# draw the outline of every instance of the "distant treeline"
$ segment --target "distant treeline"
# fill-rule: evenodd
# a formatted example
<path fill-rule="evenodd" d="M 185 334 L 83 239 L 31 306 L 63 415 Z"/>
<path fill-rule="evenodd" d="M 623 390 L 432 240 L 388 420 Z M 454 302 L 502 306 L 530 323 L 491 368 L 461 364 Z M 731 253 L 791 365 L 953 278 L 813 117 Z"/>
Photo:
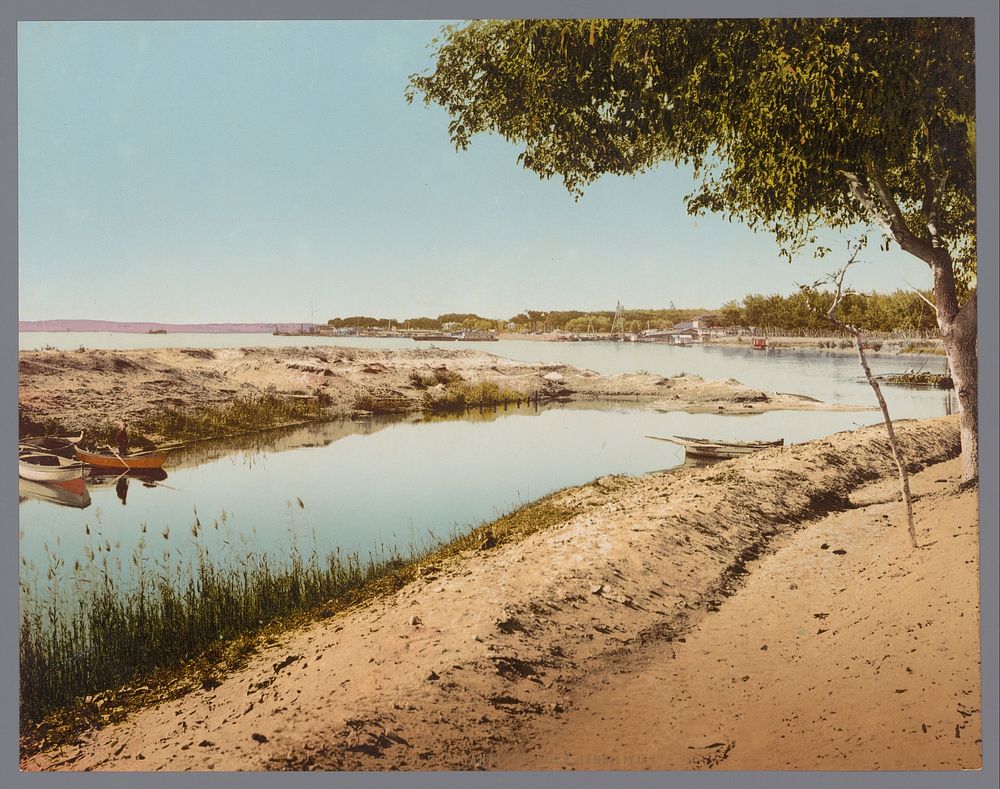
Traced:
<path fill-rule="evenodd" d="M 435 318 L 423 317 L 403 319 L 366 316 L 355 316 L 330 319 L 327 324 L 336 329 L 353 328 L 357 329 L 393 327 L 399 329 L 440 330 L 453 326 L 482 331 L 545 332 L 561 331 L 606 333 L 611 330 L 616 311 L 551 311 L 529 310 L 506 319 L 489 318 L 472 313 L 449 313 L 440 315 Z M 688 320 L 706 313 L 704 309 L 671 309 L 625 310 L 623 314 L 626 331 L 636 331 L 648 328 L 659 329 L 668 328 L 680 321 Z"/>
<path fill-rule="evenodd" d="M 789 296 L 754 294 L 748 295 L 739 302 L 733 301 L 726 303 L 715 315 L 719 326 L 750 327 L 792 332 L 829 332 L 832 327 L 825 315 L 834 297 L 833 292 L 806 288 Z M 897 291 L 890 293 L 860 293 L 847 295 L 838 309 L 838 318 L 867 332 L 932 332 L 937 330 L 935 311 L 920 295 L 933 302 L 932 292 Z"/>
<path fill-rule="evenodd" d="M 751 294 L 738 301 L 730 301 L 714 313 L 700 308 L 636 309 L 623 311 L 625 331 L 634 332 L 649 329 L 668 329 L 679 323 L 699 318 L 708 326 L 755 328 L 782 331 L 831 332 L 832 326 L 823 316 L 833 297 L 832 292 L 805 289 L 788 296 Z M 330 319 L 327 324 L 336 329 L 387 329 L 444 330 L 458 327 L 479 331 L 606 333 L 611 331 L 615 315 L 615 311 L 551 311 L 529 310 L 505 319 L 484 317 L 473 313 L 448 313 L 433 317 L 421 317 L 402 319 L 366 316 L 354 316 Z M 937 330 L 934 310 L 916 292 L 899 290 L 892 293 L 853 294 L 846 297 L 838 313 L 842 319 L 867 331 L 880 332 L 924 332 Z M 924 297 L 932 300 L 931 292 L 923 292 Z"/>

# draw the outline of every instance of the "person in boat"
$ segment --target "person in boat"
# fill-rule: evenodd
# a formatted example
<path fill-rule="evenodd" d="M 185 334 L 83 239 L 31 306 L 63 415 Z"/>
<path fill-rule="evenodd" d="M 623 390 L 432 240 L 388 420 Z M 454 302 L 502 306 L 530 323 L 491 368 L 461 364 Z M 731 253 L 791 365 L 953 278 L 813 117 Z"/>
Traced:
<path fill-rule="evenodd" d="M 115 441 L 117 445 L 119 455 L 124 456 L 128 453 L 129 440 L 126 422 L 124 420 L 119 422 L 119 426 L 115 436 Z"/>

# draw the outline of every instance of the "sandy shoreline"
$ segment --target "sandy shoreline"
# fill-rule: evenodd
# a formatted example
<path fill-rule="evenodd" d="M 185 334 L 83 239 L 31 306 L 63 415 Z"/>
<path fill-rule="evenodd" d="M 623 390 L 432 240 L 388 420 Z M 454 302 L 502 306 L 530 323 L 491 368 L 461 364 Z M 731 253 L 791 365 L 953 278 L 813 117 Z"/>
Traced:
<path fill-rule="evenodd" d="M 270 393 L 316 397 L 322 394 L 329 419 L 363 412 L 370 402 L 391 402 L 396 411 L 419 410 L 426 395 L 436 396 L 445 386 L 416 384 L 415 378 L 433 381 L 435 374 L 444 373 L 470 384 L 492 382 L 526 399 L 573 401 L 624 401 L 654 404 L 664 409 L 725 413 L 758 413 L 763 411 L 859 408 L 823 403 L 797 395 L 769 393 L 748 387 L 734 380 L 706 381 L 696 376 L 664 377 L 642 373 L 605 376 L 569 365 L 515 362 L 483 351 L 434 349 L 384 350 L 328 346 L 277 348 L 89 350 L 77 351 L 23 351 L 19 353 L 19 404 L 23 419 L 40 424 L 52 418 L 73 430 L 121 417 L 133 422 L 162 410 L 220 406 L 233 400 Z"/>
<path fill-rule="evenodd" d="M 266 647 L 219 686 L 141 711 L 123 723 L 86 733 L 77 745 L 43 752 L 22 763 L 24 769 L 200 770 L 257 769 L 578 769 L 819 768 L 823 769 L 976 768 L 980 763 L 977 491 L 958 488 L 958 422 L 944 418 L 897 424 L 908 455 L 927 468 L 916 479 L 918 535 L 931 546 L 911 553 L 895 500 L 893 469 L 881 427 L 872 427 L 715 466 L 633 478 L 609 477 L 555 494 L 547 502 L 567 512 L 564 521 L 513 544 L 467 552 L 439 567 L 425 567 L 420 578 L 386 599 L 328 618 Z M 669 748 L 655 732 L 671 730 Z"/>

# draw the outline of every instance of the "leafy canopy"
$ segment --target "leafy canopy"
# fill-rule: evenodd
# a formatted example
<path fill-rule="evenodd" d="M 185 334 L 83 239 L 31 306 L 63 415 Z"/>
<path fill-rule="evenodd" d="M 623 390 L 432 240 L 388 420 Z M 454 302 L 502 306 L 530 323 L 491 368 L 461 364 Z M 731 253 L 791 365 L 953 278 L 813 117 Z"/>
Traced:
<path fill-rule="evenodd" d="M 909 19 L 681 20 L 542 20 L 476 21 L 444 28 L 443 39 L 435 39 L 436 63 L 432 72 L 411 76 L 407 97 L 440 104 L 450 115 L 449 135 L 458 149 L 466 149 L 475 133 L 494 131 L 521 147 L 518 161 L 544 178 L 559 176 L 575 196 L 602 174 L 636 174 L 668 161 L 692 164 L 699 186 L 686 200 L 690 212 L 714 211 L 775 233 L 788 254 L 810 240 L 817 224 L 841 228 L 872 218 L 847 187 L 846 172 L 864 181 L 868 162 L 877 164 L 913 232 L 930 241 L 925 211 L 932 202 L 938 241 L 947 244 L 957 261 L 972 265 L 975 228 L 974 32 L 972 19 Z"/>

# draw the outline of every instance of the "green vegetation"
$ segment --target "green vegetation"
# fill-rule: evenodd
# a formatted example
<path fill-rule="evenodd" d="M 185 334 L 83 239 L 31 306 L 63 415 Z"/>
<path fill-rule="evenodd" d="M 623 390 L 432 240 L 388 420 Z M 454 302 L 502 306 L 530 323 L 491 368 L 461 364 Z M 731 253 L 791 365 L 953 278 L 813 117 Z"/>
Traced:
<path fill-rule="evenodd" d="M 404 414 L 414 410 L 411 400 L 392 391 L 386 391 L 380 392 L 376 391 L 358 395 L 354 400 L 353 405 L 354 411 L 378 415 Z"/>
<path fill-rule="evenodd" d="M 729 302 L 716 314 L 719 325 L 730 326 L 754 327 L 773 333 L 792 333 L 805 332 L 830 335 L 831 326 L 824 316 L 825 309 L 833 300 L 833 292 L 803 290 L 788 296 L 754 294 L 746 296 L 739 302 Z M 938 329 L 933 308 L 920 296 L 930 298 L 930 294 L 898 290 L 888 294 L 879 293 L 851 294 L 845 297 L 840 308 L 842 319 L 868 333 L 899 333 L 915 335 L 934 335 Z"/>
<path fill-rule="evenodd" d="M 418 576 L 433 576 L 442 564 L 467 550 L 488 550 L 567 520 L 574 512 L 554 502 L 555 493 L 467 533 L 442 542 L 431 534 L 431 547 L 423 549 L 411 544 L 405 557 L 399 551 L 383 549 L 363 560 L 358 555 L 342 556 L 339 551 L 321 558 L 314 549 L 304 556 L 294 538 L 287 552 L 288 562 L 278 565 L 267 554 L 250 550 L 238 554 L 235 540 L 226 537 L 230 555 L 210 560 L 204 533 L 228 528 L 225 516 L 206 527 L 196 518 L 188 534 L 144 534 L 131 558 L 117 555 L 117 549 L 96 532 L 87 547 L 88 564 L 70 569 L 52 557 L 47 568 L 22 569 L 22 608 L 20 629 L 21 730 L 29 748 L 73 738 L 83 728 L 113 722 L 138 705 L 218 684 L 220 675 L 244 662 L 260 640 L 285 629 L 330 616 L 353 605 L 397 591 Z M 59 598 L 58 590 L 72 583 L 71 605 Z M 118 574 L 121 564 L 132 568 L 133 579 L 125 583 Z M 45 574 L 40 588 L 37 569 Z"/>
<path fill-rule="evenodd" d="M 167 437 L 182 439 L 191 439 L 223 436 L 241 432 L 261 430 L 300 421 L 318 419 L 324 417 L 323 404 L 319 397 L 302 398 L 266 394 L 257 396 L 236 399 L 222 406 L 187 409 L 168 409 L 136 423 L 136 428 L 142 432 L 150 432 Z"/>
<path fill-rule="evenodd" d="M 736 327 L 754 327 L 776 332 L 804 332 L 829 335 L 833 330 L 821 313 L 811 308 L 806 295 L 798 291 L 790 296 L 751 294 L 738 301 L 730 301 L 714 312 L 700 308 L 624 309 L 624 323 L 626 332 L 637 332 L 647 329 L 668 329 L 679 323 L 701 317 L 709 326 Z M 442 330 L 445 323 L 459 325 L 464 329 L 495 330 L 499 325 L 518 333 L 542 332 L 607 333 L 611 331 L 615 311 L 548 311 L 528 310 L 505 320 L 491 319 L 469 314 L 449 314 L 434 318 L 388 319 L 362 318 L 334 319 L 328 322 L 338 328 L 343 324 L 364 329 L 384 328 Z M 933 303 L 933 293 L 897 290 L 891 293 L 874 292 L 847 296 L 843 305 L 845 319 L 869 332 L 894 333 L 913 335 L 935 335 L 938 331 L 934 309 L 924 299 Z M 429 377 L 415 374 L 410 379 L 418 389 L 433 385 Z M 819 301 L 832 299 L 833 293 L 821 292 Z"/>
<path fill-rule="evenodd" d="M 416 388 L 420 390 L 425 390 L 438 384 L 447 385 L 463 380 L 462 374 L 446 369 L 448 368 L 443 366 L 433 370 L 430 374 L 425 375 L 416 370 L 412 371 L 410 375 L 411 384 Z"/>
<path fill-rule="evenodd" d="M 906 373 L 889 374 L 882 377 L 886 383 L 913 386 L 923 386 L 949 389 L 953 387 L 953 380 L 947 375 L 922 371 L 911 371 Z"/>
<path fill-rule="evenodd" d="M 504 388 L 491 381 L 472 383 L 457 380 L 447 385 L 443 393 L 435 396 L 428 392 L 424 395 L 423 407 L 425 411 L 434 412 L 459 411 L 471 408 L 483 408 L 522 402 L 527 396 L 517 391 Z"/>
<path fill-rule="evenodd" d="M 136 569 L 137 579 L 125 589 L 114 568 L 122 559 L 113 555 L 111 544 L 98 538 L 96 548 L 87 546 L 90 567 L 74 566 L 72 577 L 79 579 L 71 608 L 56 597 L 36 606 L 32 589 L 22 589 L 22 612 L 20 637 L 22 714 L 32 720 L 82 694 L 119 686 L 130 679 L 191 657 L 219 638 L 229 638 L 294 611 L 313 606 L 361 585 L 400 560 L 398 556 L 371 558 L 363 564 L 356 556 L 331 555 L 321 562 L 315 554 L 304 559 L 293 546 L 289 566 L 275 567 L 267 554 L 250 553 L 221 567 L 211 563 L 206 547 L 197 541 L 203 529 L 197 519 L 192 529 L 198 557 L 187 563 L 165 546 L 161 552 L 157 542 L 170 546 L 170 530 L 144 538 L 128 563 Z M 46 576 L 57 585 L 66 573 L 59 560 L 53 559 Z"/>
<path fill-rule="evenodd" d="M 328 395 L 318 392 L 312 395 L 284 396 L 269 393 L 257 396 L 236 398 L 227 404 L 186 409 L 168 408 L 130 422 L 128 426 L 130 447 L 139 450 L 153 448 L 156 444 L 149 436 L 156 437 L 157 441 L 191 441 L 259 431 L 326 418 L 325 408 L 330 402 Z M 105 419 L 95 423 L 69 428 L 51 417 L 37 422 L 19 410 L 19 435 L 64 435 L 73 433 L 82 428 L 85 436 L 80 445 L 85 449 L 99 449 L 114 443 L 117 421 Z"/>
<path fill-rule="evenodd" d="M 479 331 L 504 330 L 519 333 L 567 331 L 577 333 L 591 332 L 600 333 L 610 332 L 615 310 L 600 311 L 556 310 L 552 311 L 528 310 L 506 319 L 490 318 L 468 313 L 447 313 L 434 318 L 424 317 L 402 319 L 361 316 L 331 319 L 326 323 L 336 329 L 387 329 L 391 326 L 402 331 L 411 329 L 441 331 L 447 326 Z M 665 329 L 680 321 L 689 320 L 705 313 L 701 308 L 670 308 L 663 309 L 636 309 L 623 311 L 627 331 L 636 331 L 648 328 Z"/>
<path fill-rule="evenodd" d="M 925 342 L 910 342 L 901 348 L 899 352 L 905 354 L 928 354 L 945 355 L 945 351 L 943 347 L 937 344 Z"/>

